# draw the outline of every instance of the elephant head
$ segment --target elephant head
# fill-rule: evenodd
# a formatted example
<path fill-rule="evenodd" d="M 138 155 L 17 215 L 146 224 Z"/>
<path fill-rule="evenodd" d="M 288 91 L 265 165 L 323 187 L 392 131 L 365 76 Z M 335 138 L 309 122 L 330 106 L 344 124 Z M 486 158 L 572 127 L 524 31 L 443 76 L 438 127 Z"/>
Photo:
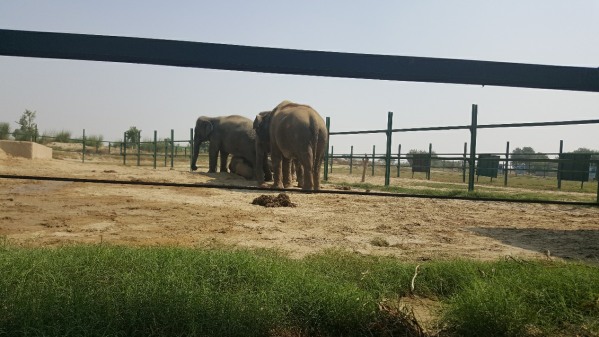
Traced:
<path fill-rule="evenodd" d="M 272 115 L 272 111 L 263 111 L 258 114 L 254 120 L 253 127 L 256 133 L 255 143 L 256 151 L 256 158 L 257 172 L 265 172 L 266 181 L 272 180 L 271 167 L 268 160 L 268 155 L 271 151 L 270 146 L 270 124 Z M 261 185 L 264 181 L 260 175 L 257 180 Z"/>
<path fill-rule="evenodd" d="M 192 164 L 192 170 L 198 170 L 196 165 L 201 143 L 202 143 L 208 140 L 214 129 L 214 125 L 210 118 L 202 116 L 197 119 L 196 124 L 194 131 L 194 142 Z"/>
<path fill-rule="evenodd" d="M 254 120 L 253 127 L 256 131 L 257 138 L 264 144 L 268 144 L 270 141 L 270 123 L 272 115 L 272 111 L 265 111 L 259 113 Z"/>

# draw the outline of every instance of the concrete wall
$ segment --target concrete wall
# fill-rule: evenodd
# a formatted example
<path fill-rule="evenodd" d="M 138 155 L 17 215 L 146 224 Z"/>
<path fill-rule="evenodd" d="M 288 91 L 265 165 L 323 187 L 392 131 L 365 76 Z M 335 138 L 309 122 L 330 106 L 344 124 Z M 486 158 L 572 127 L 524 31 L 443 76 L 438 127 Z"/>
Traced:
<path fill-rule="evenodd" d="M 30 142 L 22 141 L 0 140 L 0 149 L 8 155 L 16 157 L 21 157 L 31 159 L 52 159 L 52 149 L 48 147 L 36 143 Z"/>

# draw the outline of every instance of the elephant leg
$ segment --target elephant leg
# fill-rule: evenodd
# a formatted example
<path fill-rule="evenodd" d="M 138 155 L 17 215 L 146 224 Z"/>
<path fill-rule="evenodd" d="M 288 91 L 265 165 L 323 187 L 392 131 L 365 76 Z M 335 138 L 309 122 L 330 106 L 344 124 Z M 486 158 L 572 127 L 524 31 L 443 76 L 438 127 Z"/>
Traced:
<path fill-rule="evenodd" d="M 315 147 L 315 161 L 313 171 L 314 190 L 320 190 L 320 174 L 324 158 L 324 153 L 326 146 L 326 142 L 327 136 L 323 134 L 320 138 Z"/>
<path fill-rule="evenodd" d="M 302 190 L 314 190 L 313 169 L 313 160 L 312 151 L 308 151 L 307 155 L 301 158 L 301 168 L 303 177 L 303 181 Z"/>
<path fill-rule="evenodd" d="M 296 177 L 297 186 L 301 188 L 303 185 L 303 171 L 302 166 L 299 160 L 295 159 L 294 159 L 293 163 L 294 169 L 292 172 L 294 172 Z"/>
<path fill-rule="evenodd" d="M 291 171 L 291 160 L 287 158 L 282 158 L 282 163 L 283 183 L 284 188 L 288 188 L 292 186 Z"/>
<path fill-rule="evenodd" d="M 216 172 L 216 168 L 218 156 L 218 149 L 217 145 L 211 142 L 209 148 L 209 168 L 208 172 L 210 173 L 214 173 Z"/>
<path fill-rule="evenodd" d="M 264 155 L 262 163 L 263 167 L 264 179 L 266 181 L 271 181 L 273 180 L 273 176 L 271 168 L 272 165 L 269 163 L 268 156 L 266 155 Z"/>
<path fill-rule="evenodd" d="M 221 150 L 220 153 L 220 172 L 228 172 L 227 168 L 227 164 L 228 158 L 229 153 L 226 152 Z"/>
<path fill-rule="evenodd" d="M 278 151 L 272 151 L 271 157 L 273 165 L 273 184 L 272 188 L 283 188 L 282 179 L 282 158 L 283 160 L 282 154 Z"/>

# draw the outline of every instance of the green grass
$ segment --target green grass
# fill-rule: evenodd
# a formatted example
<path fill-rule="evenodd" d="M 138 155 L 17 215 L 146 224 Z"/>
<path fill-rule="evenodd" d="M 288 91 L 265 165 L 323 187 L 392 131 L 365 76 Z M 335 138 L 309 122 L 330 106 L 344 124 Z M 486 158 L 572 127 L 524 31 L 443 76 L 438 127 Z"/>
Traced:
<path fill-rule="evenodd" d="M 410 283 L 416 265 L 385 257 L 373 257 L 333 251 L 295 261 L 270 251 L 201 250 L 178 248 L 132 248 L 102 245 L 28 249 L 9 246 L 5 241 L 0 248 L 0 336 L 271 336 L 375 336 L 408 335 L 405 318 L 382 309 L 381 301 L 410 295 Z M 452 261 L 422 262 L 415 284 L 415 296 L 441 301 L 443 310 L 438 314 L 438 322 L 446 336 L 599 335 L 599 267 L 590 265 L 555 262 L 527 262 L 507 260 L 494 262 Z"/>

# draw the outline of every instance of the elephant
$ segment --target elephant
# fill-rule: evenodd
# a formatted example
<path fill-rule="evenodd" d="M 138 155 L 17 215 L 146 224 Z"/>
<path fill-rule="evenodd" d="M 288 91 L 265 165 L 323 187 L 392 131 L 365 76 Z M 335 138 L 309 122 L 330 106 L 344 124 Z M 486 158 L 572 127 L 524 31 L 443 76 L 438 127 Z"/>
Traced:
<path fill-rule="evenodd" d="M 230 172 L 241 176 L 249 180 L 255 178 L 254 168 L 243 158 L 236 156 L 232 156 L 231 160 L 228 167 Z"/>
<path fill-rule="evenodd" d="M 239 115 L 229 115 L 231 116 L 210 117 L 202 116 L 197 119 L 194 134 L 194 148 L 192 162 L 192 170 L 197 170 L 197 160 L 201 143 L 205 141 L 209 141 L 209 173 L 216 173 L 217 159 L 220 152 L 220 172 L 227 172 L 227 162 L 229 154 L 235 157 L 241 158 L 252 168 L 256 167 L 255 161 L 257 157 L 255 147 L 256 134 L 250 119 Z M 267 165 L 267 158 L 262 158 L 263 162 L 260 166 L 260 171 L 254 169 L 255 180 L 262 181 L 272 179 L 272 174 Z"/>
<path fill-rule="evenodd" d="M 270 146 L 270 135 L 268 131 L 268 127 L 265 123 L 263 127 L 259 127 L 266 116 L 268 119 L 270 115 L 272 111 L 264 111 L 259 113 L 256 118 L 253 126 L 256 131 L 257 135 L 256 140 L 256 151 L 258 158 L 262 158 L 269 155 L 271 151 Z M 293 180 L 295 174 L 295 179 L 298 183 L 298 187 L 302 187 L 303 180 L 302 175 L 302 171 L 301 167 L 298 162 L 296 158 L 291 161 L 291 171 L 292 173 L 291 180 Z M 272 162 L 269 161 L 269 170 L 273 171 L 272 170 Z M 259 181 L 259 183 L 263 183 L 263 181 Z"/>
<path fill-rule="evenodd" d="M 297 163 L 298 184 L 305 190 L 320 190 L 320 172 L 325 150 L 328 143 L 328 132 L 323 118 L 311 106 L 294 103 L 289 101 L 283 101 L 273 110 L 259 113 L 254 120 L 253 126 L 256 131 L 256 161 L 259 166 L 266 154 L 265 148 L 270 148 L 273 167 L 274 179 L 273 188 L 287 188 L 291 186 L 291 162 L 296 159 Z"/>

